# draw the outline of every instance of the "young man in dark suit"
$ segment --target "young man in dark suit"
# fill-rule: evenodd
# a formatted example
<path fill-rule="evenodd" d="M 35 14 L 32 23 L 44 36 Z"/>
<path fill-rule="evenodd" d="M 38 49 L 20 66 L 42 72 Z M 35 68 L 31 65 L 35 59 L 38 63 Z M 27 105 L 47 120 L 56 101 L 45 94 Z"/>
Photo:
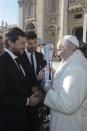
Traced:
<path fill-rule="evenodd" d="M 36 51 L 37 45 L 37 36 L 35 32 L 30 31 L 26 33 L 27 37 L 27 47 L 24 52 L 21 58 L 21 62 L 24 69 L 28 78 L 31 82 L 32 89 L 32 93 L 34 93 L 33 89 L 34 90 L 36 90 L 37 94 L 39 94 L 39 97 L 42 94 L 40 90 L 38 90 L 38 88 L 35 89 L 34 86 L 35 87 L 40 87 L 41 79 L 42 79 L 44 75 L 44 71 L 43 69 L 46 64 L 46 60 L 44 58 L 43 54 Z M 24 130 L 29 131 L 40 131 L 40 122 L 38 113 L 39 107 L 40 97 L 39 98 L 39 99 L 38 103 L 37 103 L 33 105 L 33 103 L 31 101 L 30 96 L 29 100 L 29 104 L 27 105 L 26 120 L 26 129 Z"/>
<path fill-rule="evenodd" d="M 5 51 L 0 57 L 0 131 L 22 131 L 24 127 L 24 123 L 26 107 L 27 99 L 27 90 L 26 79 L 26 75 L 21 65 L 17 62 L 18 56 L 20 56 L 23 52 L 25 48 L 26 44 L 26 34 L 20 29 L 16 27 L 10 29 L 6 35 L 7 40 L 9 47 L 8 49 L 5 49 Z"/>

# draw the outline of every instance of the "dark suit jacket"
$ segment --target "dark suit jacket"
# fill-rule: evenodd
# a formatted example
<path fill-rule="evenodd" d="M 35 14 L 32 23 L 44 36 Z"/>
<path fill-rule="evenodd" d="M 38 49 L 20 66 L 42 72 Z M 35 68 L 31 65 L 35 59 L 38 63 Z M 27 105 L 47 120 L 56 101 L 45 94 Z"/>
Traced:
<path fill-rule="evenodd" d="M 12 125 L 13 126 L 15 124 L 14 128 L 15 127 L 17 126 L 15 125 L 22 126 L 21 123 L 22 122 L 23 122 L 24 115 L 26 107 L 25 104 L 26 106 L 27 90 L 26 79 L 23 74 L 21 74 L 17 66 L 11 56 L 6 52 L 0 56 L 0 129 L 4 128 L 3 127 L 4 125 L 4 127 L 8 126 L 8 127 Z"/>
<path fill-rule="evenodd" d="M 43 63 L 46 64 L 46 61 L 44 60 L 43 54 L 38 52 L 35 52 L 36 62 L 37 63 L 37 70 L 36 70 L 36 75 L 34 74 L 32 66 L 27 56 L 26 52 L 24 51 L 23 55 L 21 57 L 20 60 L 21 60 L 21 63 L 23 67 L 28 78 L 28 79 L 30 81 L 31 86 L 38 86 L 39 85 L 39 81 L 37 80 L 36 76 L 41 69 L 41 68 L 43 68 Z M 43 62 L 44 61 L 44 62 Z"/>
<path fill-rule="evenodd" d="M 44 60 L 44 57 L 42 53 L 36 52 L 35 53 L 36 60 L 37 66 L 36 75 L 35 74 L 33 71 L 32 65 L 31 64 L 27 56 L 26 52 L 24 52 L 22 56 L 20 58 L 21 63 L 24 69 L 27 76 L 27 78 L 30 84 L 29 89 L 31 86 L 31 91 L 32 89 L 32 87 L 35 86 L 40 86 L 40 81 L 37 80 L 36 76 L 38 73 L 46 64 L 46 60 Z M 39 131 L 40 124 L 39 121 L 38 115 L 38 111 L 40 104 L 39 106 L 40 102 L 39 104 L 33 107 L 27 107 L 26 118 L 26 126 L 27 130 L 30 130 L 31 128 L 31 131 Z"/>

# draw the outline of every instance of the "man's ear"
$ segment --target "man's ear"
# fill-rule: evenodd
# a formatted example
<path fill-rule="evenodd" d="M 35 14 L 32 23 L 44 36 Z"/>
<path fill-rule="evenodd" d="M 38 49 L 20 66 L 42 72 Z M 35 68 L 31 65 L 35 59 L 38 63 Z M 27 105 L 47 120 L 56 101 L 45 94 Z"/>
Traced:
<path fill-rule="evenodd" d="M 14 45 L 14 43 L 10 40 L 8 40 L 8 43 L 9 47 L 13 47 Z"/>

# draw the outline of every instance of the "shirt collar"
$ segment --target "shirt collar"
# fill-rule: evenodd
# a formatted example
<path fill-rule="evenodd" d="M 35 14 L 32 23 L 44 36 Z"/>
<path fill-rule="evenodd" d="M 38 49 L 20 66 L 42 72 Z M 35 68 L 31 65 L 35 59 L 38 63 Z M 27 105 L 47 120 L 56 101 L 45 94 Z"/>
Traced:
<path fill-rule="evenodd" d="M 15 55 L 9 50 L 5 48 L 5 51 L 9 53 L 8 54 L 12 57 L 13 60 L 17 58 L 17 56 Z"/>
<path fill-rule="evenodd" d="M 25 51 L 28 56 L 31 56 L 31 52 L 29 52 L 26 48 Z M 32 54 L 35 55 L 34 51 Z"/>
<path fill-rule="evenodd" d="M 26 48 L 25 50 L 26 54 L 29 56 L 31 56 L 31 54 Z"/>

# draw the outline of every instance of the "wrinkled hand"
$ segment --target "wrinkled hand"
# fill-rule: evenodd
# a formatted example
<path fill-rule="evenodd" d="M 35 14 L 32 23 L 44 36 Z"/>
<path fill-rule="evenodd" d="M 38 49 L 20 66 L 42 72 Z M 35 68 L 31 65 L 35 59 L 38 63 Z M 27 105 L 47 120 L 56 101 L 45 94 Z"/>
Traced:
<path fill-rule="evenodd" d="M 38 74 L 36 77 L 37 77 L 37 80 L 42 80 L 43 79 L 45 74 L 45 70 L 43 68 Z"/>
<path fill-rule="evenodd" d="M 35 86 L 33 87 L 32 88 L 33 95 L 34 93 L 36 97 L 40 99 L 38 100 L 41 100 L 41 98 L 43 95 L 42 89 L 41 91 L 37 86 Z"/>
<path fill-rule="evenodd" d="M 53 67 L 51 68 L 52 74 L 52 78 L 53 78 L 56 71 Z"/>
<path fill-rule="evenodd" d="M 38 93 L 37 91 L 36 95 L 39 99 L 40 100 L 43 95 L 42 91 L 38 89 Z"/>
<path fill-rule="evenodd" d="M 39 102 L 39 98 L 37 98 L 36 94 L 32 94 L 29 98 L 29 101 L 28 105 L 30 106 L 34 106 L 38 104 Z"/>

